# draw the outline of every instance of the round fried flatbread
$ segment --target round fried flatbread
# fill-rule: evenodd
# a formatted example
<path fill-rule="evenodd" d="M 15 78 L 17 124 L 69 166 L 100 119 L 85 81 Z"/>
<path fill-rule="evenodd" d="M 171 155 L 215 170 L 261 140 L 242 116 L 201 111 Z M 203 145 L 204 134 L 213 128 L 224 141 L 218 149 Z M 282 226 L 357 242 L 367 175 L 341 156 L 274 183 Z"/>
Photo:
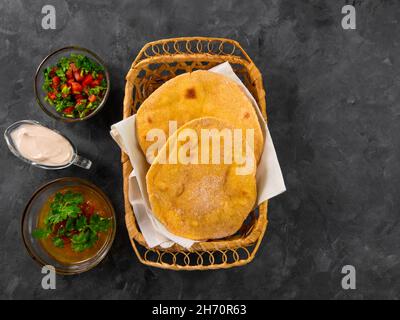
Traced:
<path fill-rule="evenodd" d="M 232 80 L 222 75 L 207 71 L 199 70 L 192 73 L 186 73 L 178 76 L 166 82 L 149 96 L 140 107 L 137 113 L 136 127 L 137 137 L 141 148 L 146 156 L 147 149 L 154 141 L 147 141 L 146 136 L 149 131 L 154 128 L 163 130 L 166 135 L 170 135 L 169 130 L 169 121 L 173 120 L 177 121 L 177 128 L 190 121 L 197 118 L 210 116 L 225 119 L 231 123 L 234 128 L 249 129 L 254 129 L 254 153 L 258 163 L 262 153 L 264 141 L 260 124 L 253 106 L 250 100 L 239 85 Z"/>
<path fill-rule="evenodd" d="M 214 134 L 232 132 L 232 125 L 224 120 L 212 117 L 207 117 L 190 121 L 183 126 L 170 137 L 155 159 L 148 172 L 146 178 L 148 195 L 152 211 L 157 219 L 172 233 L 179 236 L 195 240 L 200 240 L 224 238 L 237 232 L 252 209 L 256 200 L 256 163 L 253 150 L 244 146 L 237 152 L 242 155 L 241 161 L 233 155 L 231 163 L 226 164 L 225 157 L 229 148 L 225 150 L 225 139 Z M 164 162 L 173 154 L 180 155 L 192 163 L 182 164 L 182 158 L 178 157 L 178 162 L 174 164 Z M 212 135 L 221 141 L 219 147 L 211 138 L 206 139 L 207 135 L 202 135 L 205 129 L 217 129 Z M 208 145 L 209 151 L 209 163 L 205 165 L 201 157 L 202 151 Z M 220 164 L 213 164 L 214 160 L 213 147 L 220 152 Z M 192 139 L 194 132 L 198 139 Z M 190 152 L 191 147 L 198 152 Z M 244 145 L 244 141 L 238 143 Z"/>

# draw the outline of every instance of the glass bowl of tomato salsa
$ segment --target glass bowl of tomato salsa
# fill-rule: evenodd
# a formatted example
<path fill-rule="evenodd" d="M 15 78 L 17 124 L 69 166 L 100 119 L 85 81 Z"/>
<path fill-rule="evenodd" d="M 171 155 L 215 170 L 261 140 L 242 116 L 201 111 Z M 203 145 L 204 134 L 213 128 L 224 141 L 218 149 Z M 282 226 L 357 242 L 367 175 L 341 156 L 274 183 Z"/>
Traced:
<path fill-rule="evenodd" d="M 91 118 L 101 110 L 106 103 L 110 90 L 110 80 L 108 71 L 102 59 L 95 53 L 85 48 L 76 46 L 69 46 L 57 50 L 51 53 L 42 61 L 37 69 L 34 80 L 34 89 L 37 102 L 43 111 L 48 115 L 58 120 L 69 122 L 78 122 Z"/>
<path fill-rule="evenodd" d="M 90 270 L 100 263 L 106 256 L 110 249 L 114 240 L 116 231 L 115 212 L 110 201 L 103 191 L 93 184 L 83 179 L 67 177 L 54 180 L 43 185 L 35 192 L 25 207 L 21 223 L 23 242 L 30 256 L 42 266 L 53 266 L 57 274 L 69 275 L 78 274 Z"/>

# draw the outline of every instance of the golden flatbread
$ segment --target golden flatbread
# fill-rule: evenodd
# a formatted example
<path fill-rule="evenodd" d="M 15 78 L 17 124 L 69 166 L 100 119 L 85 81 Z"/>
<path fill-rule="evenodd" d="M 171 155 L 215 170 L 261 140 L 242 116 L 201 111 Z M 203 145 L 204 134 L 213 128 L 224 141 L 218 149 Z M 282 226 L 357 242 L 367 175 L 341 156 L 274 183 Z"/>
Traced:
<path fill-rule="evenodd" d="M 209 116 L 227 120 L 232 124 L 234 128 L 247 129 L 254 129 L 254 151 L 257 162 L 259 162 L 263 148 L 263 137 L 261 128 L 256 113 L 252 104 L 240 86 L 232 80 L 222 75 L 207 71 L 199 70 L 192 73 L 186 73 L 178 76 L 166 82 L 148 97 L 140 107 L 137 113 L 136 124 L 137 137 L 141 148 L 146 156 L 147 149 L 154 141 L 147 141 L 146 136 L 149 130 L 156 128 L 162 130 L 167 135 L 169 135 L 169 121 L 173 120 L 177 121 L 177 128 L 194 119 Z"/>
<path fill-rule="evenodd" d="M 147 190 L 152 211 L 157 219 L 172 233 L 179 236 L 195 240 L 200 240 L 224 238 L 237 232 L 252 209 L 256 200 L 256 163 L 253 151 L 250 147 L 247 153 L 244 146 L 240 151 L 246 162 L 238 161 L 233 155 L 231 164 L 224 164 L 225 148 L 225 138 L 219 138 L 220 164 L 213 164 L 214 154 L 210 151 L 209 163 L 204 165 L 201 159 L 203 144 L 212 150 L 212 139 L 205 139 L 201 130 L 216 129 L 220 132 L 225 129 L 231 132 L 233 127 L 227 121 L 212 117 L 207 117 L 193 120 L 187 123 L 170 136 L 168 140 L 155 159 L 146 176 Z M 170 154 L 185 155 L 192 163 L 182 164 L 180 159 L 177 164 L 164 163 Z M 198 136 L 198 141 L 191 139 L 193 131 Z M 197 153 L 188 151 L 192 147 L 197 147 Z M 197 160 L 198 164 L 193 163 Z M 248 169 L 239 171 L 244 168 Z"/>

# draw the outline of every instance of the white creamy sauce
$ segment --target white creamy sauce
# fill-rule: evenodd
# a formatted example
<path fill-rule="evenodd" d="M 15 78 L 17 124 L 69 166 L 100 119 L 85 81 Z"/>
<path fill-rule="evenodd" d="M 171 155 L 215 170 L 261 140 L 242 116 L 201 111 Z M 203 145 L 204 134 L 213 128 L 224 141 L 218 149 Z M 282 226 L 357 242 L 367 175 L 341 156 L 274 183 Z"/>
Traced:
<path fill-rule="evenodd" d="M 53 166 L 60 166 L 68 164 L 71 160 L 74 154 L 73 148 L 67 139 L 66 139 L 61 135 L 46 127 L 37 124 L 23 124 L 11 132 L 11 137 L 15 146 L 20 154 L 25 158 L 42 165 Z"/>

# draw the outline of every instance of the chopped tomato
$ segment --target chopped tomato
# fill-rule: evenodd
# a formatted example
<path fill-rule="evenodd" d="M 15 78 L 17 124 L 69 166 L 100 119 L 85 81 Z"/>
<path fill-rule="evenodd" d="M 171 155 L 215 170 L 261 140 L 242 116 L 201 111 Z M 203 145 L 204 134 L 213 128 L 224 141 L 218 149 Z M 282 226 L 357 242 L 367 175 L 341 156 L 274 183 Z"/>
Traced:
<path fill-rule="evenodd" d="M 64 221 L 62 221 L 54 225 L 54 229 L 53 230 L 54 232 L 58 232 L 60 229 L 65 228 L 66 224 L 66 220 Z"/>
<path fill-rule="evenodd" d="M 65 74 L 67 79 L 69 79 L 69 80 L 74 78 L 73 72 L 71 68 L 67 70 Z"/>
<path fill-rule="evenodd" d="M 95 95 L 90 95 L 88 98 L 89 102 L 95 102 L 97 98 L 96 97 Z"/>
<path fill-rule="evenodd" d="M 48 98 L 52 100 L 55 100 L 56 98 L 56 93 L 52 92 L 48 92 Z"/>
<path fill-rule="evenodd" d="M 56 75 L 57 67 L 53 67 L 49 73 L 50 78 L 51 77 L 54 77 Z"/>
<path fill-rule="evenodd" d="M 75 108 L 74 106 L 71 106 L 66 108 L 62 111 L 66 114 L 70 114 L 73 113 L 73 112 Z"/>
<path fill-rule="evenodd" d="M 82 82 L 82 86 L 90 86 L 93 81 L 93 78 L 91 74 L 89 74 L 85 76 Z"/>
<path fill-rule="evenodd" d="M 101 81 L 103 79 L 103 75 L 104 74 L 100 73 L 97 75 L 97 80 Z"/>
<path fill-rule="evenodd" d="M 78 109 L 80 107 L 84 106 L 84 103 L 83 105 L 82 100 L 78 100 L 75 105 L 75 108 Z"/>
<path fill-rule="evenodd" d="M 81 205 L 82 213 L 88 218 L 89 218 L 93 215 L 94 211 L 94 206 L 88 201 Z"/>
<path fill-rule="evenodd" d="M 78 68 L 78 70 L 74 72 L 74 77 L 76 81 L 81 82 L 83 79 L 84 78 L 81 74 L 79 70 Z"/>
<path fill-rule="evenodd" d="M 74 94 L 78 94 L 81 93 L 82 89 L 81 83 L 80 85 L 78 82 L 72 82 L 71 85 L 72 91 Z"/>
<path fill-rule="evenodd" d="M 58 86 L 60 82 L 60 78 L 58 76 L 54 76 L 52 79 L 52 82 L 53 86 Z"/>
<path fill-rule="evenodd" d="M 96 80 L 93 81 L 90 86 L 93 88 L 97 86 L 100 86 L 100 81 L 96 79 Z"/>
<path fill-rule="evenodd" d="M 79 71 L 78 70 L 78 69 L 74 63 L 70 63 L 70 67 L 72 71 L 73 72 Z"/>
<path fill-rule="evenodd" d="M 83 96 L 79 95 L 81 97 L 77 98 L 77 95 L 75 95 L 76 105 L 76 107 L 82 104 L 83 104 L 83 102 L 85 98 Z"/>
<path fill-rule="evenodd" d="M 64 244 L 64 245 L 72 243 L 71 242 L 71 238 L 70 238 L 66 236 L 61 236 L 60 238 L 63 240 Z"/>
<path fill-rule="evenodd" d="M 74 96 L 75 100 L 79 102 L 79 101 L 84 99 L 84 96 L 80 94 L 75 94 Z"/>

